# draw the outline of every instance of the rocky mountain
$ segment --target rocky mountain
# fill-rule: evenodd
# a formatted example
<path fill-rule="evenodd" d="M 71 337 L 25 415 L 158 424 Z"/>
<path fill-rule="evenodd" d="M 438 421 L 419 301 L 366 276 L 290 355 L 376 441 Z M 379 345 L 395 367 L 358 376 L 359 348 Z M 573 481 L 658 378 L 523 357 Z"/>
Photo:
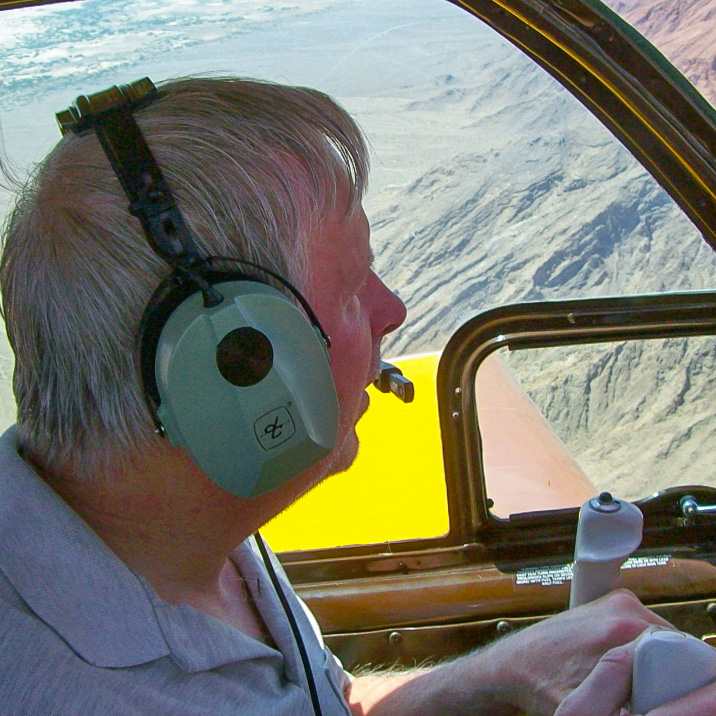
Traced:
<path fill-rule="evenodd" d="M 716 104 L 716 46 L 713 41 L 716 30 L 716 0 L 607 0 L 607 4 L 611 6 L 662 51 L 670 60 L 701 92 L 712 104 Z"/>
<path fill-rule="evenodd" d="M 376 145 L 378 175 L 382 172 L 380 148 L 393 139 L 385 114 L 402 118 L 395 134 L 408 125 L 415 156 L 403 151 L 402 181 L 385 181 L 379 193 L 368 196 L 379 270 L 400 293 L 410 308 L 410 319 L 403 331 L 387 341 L 388 352 L 409 353 L 440 349 L 456 327 L 481 309 L 516 301 L 685 290 L 716 286 L 716 260 L 711 250 L 673 202 L 620 144 L 577 102 L 543 72 L 492 35 L 479 35 L 471 54 L 465 44 L 460 69 L 434 78 L 420 87 L 420 99 L 413 84 L 408 99 L 398 89 L 379 103 L 380 120 L 367 107 L 358 115 Z"/>
<path fill-rule="evenodd" d="M 514 353 L 501 351 L 502 357 L 565 444 L 597 486 L 625 499 L 639 499 L 663 488 L 678 485 L 715 484 L 709 450 L 716 442 L 716 422 L 713 417 L 716 341 L 710 336 L 646 341 L 621 341 L 617 343 L 537 349 Z"/>
<path fill-rule="evenodd" d="M 412 85 L 410 100 L 394 90 L 380 105 L 402 115 L 401 126 L 409 126 L 416 156 L 402 169 L 411 178 L 388 184 L 370 201 L 378 268 L 411 309 L 406 327 L 385 342 L 388 355 L 440 350 L 454 330 L 471 316 L 487 308 L 522 301 L 716 288 L 716 256 L 670 198 L 601 125 L 547 76 L 493 37 L 481 35 L 475 52 L 465 52 L 459 68 L 423 84 L 419 100 Z M 709 339 L 696 350 L 678 343 L 618 345 L 570 356 L 569 369 L 552 355 L 525 353 L 521 364 L 529 366 L 526 388 L 598 486 L 634 500 L 669 485 L 713 482 L 707 445 L 716 437 L 716 422 L 712 416 L 714 343 Z M 665 29 L 643 3 L 635 3 L 652 22 L 649 30 Z M 687 34 L 681 37 L 685 57 L 694 53 Z M 372 116 L 369 108 L 361 117 L 371 136 Z M 696 3 L 678 2 L 670 5 L 695 7 Z M 687 12 L 676 13 L 686 23 Z M 383 135 L 391 129 L 383 122 Z"/>

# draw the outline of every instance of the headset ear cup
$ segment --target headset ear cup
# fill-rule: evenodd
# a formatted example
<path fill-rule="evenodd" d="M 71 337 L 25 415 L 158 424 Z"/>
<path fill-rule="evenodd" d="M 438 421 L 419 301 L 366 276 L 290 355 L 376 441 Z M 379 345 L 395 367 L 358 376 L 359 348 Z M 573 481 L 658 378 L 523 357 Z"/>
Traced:
<path fill-rule="evenodd" d="M 283 292 L 257 281 L 235 276 L 214 285 L 225 298 L 219 305 L 206 309 L 200 292 L 174 286 L 160 286 L 146 311 L 141 336 L 142 374 L 147 398 L 156 408 L 156 418 L 173 444 L 186 448 L 205 473 L 223 488 L 240 497 L 254 497 L 287 481 L 329 453 L 335 442 L 338 426 L 338 402 L 325 346 L 313 325 Z"/>
<path fill-rule="evenodd" d="M 156 360 L 157 348 L 162 330 L 175 309 L 187 298 L 197 291 L 197 287 L 178 282 L 173 273 L 159 285 L 152 296 L 142 316 L 138 337 L 138 350 L 140 365 L 140 376 L 144 394 L 156 425 L 161 428 L 156 413 L 161 401 L 156 379 Z"/>

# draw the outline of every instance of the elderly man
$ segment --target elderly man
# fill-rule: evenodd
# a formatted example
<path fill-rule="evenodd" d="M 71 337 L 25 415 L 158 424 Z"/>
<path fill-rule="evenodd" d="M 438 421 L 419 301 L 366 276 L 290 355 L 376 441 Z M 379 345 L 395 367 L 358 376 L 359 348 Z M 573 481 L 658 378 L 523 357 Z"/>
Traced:
<path fill-rule="evenodd" d="M 372 271 L 368 221 L 360 205 L 368 171 L 365 144 L 355 123 L 331 99 L 316 91 L 235 79 L 187 79 L 164 84 L 154 101 L 126 103 L 120 135 L 102 139 L 112 164 L 99 146 L 108 114 L 68 134 L 40 167 L 20 197 L 6 232 L 0 277 L 8 335 L 16 355 L 17 424 L 0 441 L 0 645 L 3 670 L 0 692 L 1 713 L 38 715 L 357 714 L 551 714 L 611 648 L 631 641 L 649 625 L 663 622 L 624 591 L 516 634 L 487 649 L 430 670 L 352 679 L 323 644 L 319 629 L 255 531 L 322 479 L 351 465 L 357 450 L 356 423 L 369 406 L 365 387 L 377 376 L 381 338 L 404 322 L 406 308 Z M 172 383 L 173 360 L 187 333 L 244 304 L 272 323 L 275 309 L 309 325 L 310 359 L 301 349 L 285 354 L 275 325 L 253 332 L 246 362 L 258 376 L 236 375 L 233 346 L 214 391 L 204 394 L 203 356 L 189 352 L 187 377 Z M 213 414 L 221 409 L 229 420 L 247 408 L 218 405 L 237 385 L 260 386 L 275 372 L 297 397 L 266 413 L 236 444 Z M 258 468 L 245 456 L 252 442 L 282 436 L 286 425 L 306 440 L 269 463 L 259 444 Z M 294 414 L 295 403 L 311 402 L 311 387 L 301 384 L 302 371 L 328 366 L 331 397 Z M 229 453 L 218 468 L 202 450 L 206 442 Z M 148 168 L 131 168 L 144 136 Z M 172 321 L 187 308 L 191 328 L 174 330 Z M 223 341 L 207 353 L 222 355 Z"/>

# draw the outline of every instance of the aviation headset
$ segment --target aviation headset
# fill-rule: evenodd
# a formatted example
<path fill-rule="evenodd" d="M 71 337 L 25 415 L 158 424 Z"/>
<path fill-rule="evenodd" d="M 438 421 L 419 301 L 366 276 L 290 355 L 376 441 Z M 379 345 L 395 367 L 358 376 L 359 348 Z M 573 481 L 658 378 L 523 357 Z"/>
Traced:
<path fill-rule="evenodd" d="M 139 219 L 151 248 L 171 267 L 171 273 L 156 290 L 143 314 L 139 338 L 142 387 L 160 433 L 166 435 L 173 445 L 184 447 L 207 475 L 222 488 L 242 498 L 254 497 L 286 482 L 332 451 L 338 431 L 338 401 L 328 359 L 329 339 L 305 298 L 286 279 L 259 265 L 229 257 L 199 257 L 199 251 L 132 113 L 152 102 L 160 93 L 148 77 L 136 82 L 79 98 L 71 108 L 56 115 L 63 134 L 95 132 L 129 200 L 129 211 Z"/>

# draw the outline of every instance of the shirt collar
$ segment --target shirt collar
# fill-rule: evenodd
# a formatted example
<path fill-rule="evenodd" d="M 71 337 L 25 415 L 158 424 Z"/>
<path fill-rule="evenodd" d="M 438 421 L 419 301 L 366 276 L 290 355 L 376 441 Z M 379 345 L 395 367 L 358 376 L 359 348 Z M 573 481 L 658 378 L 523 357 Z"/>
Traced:
<path fill-rule="evenodd" d="M 0 439 L 0 569 L 33 612 L 60 635 L 81 658 L 98 667 L 127 667 L 154 660 L 170 653 L 147 591 L 150 587 L 118 559 L 82 519 L 47 484 L 19 454 L 15 430 L 11 428 Z"/>

